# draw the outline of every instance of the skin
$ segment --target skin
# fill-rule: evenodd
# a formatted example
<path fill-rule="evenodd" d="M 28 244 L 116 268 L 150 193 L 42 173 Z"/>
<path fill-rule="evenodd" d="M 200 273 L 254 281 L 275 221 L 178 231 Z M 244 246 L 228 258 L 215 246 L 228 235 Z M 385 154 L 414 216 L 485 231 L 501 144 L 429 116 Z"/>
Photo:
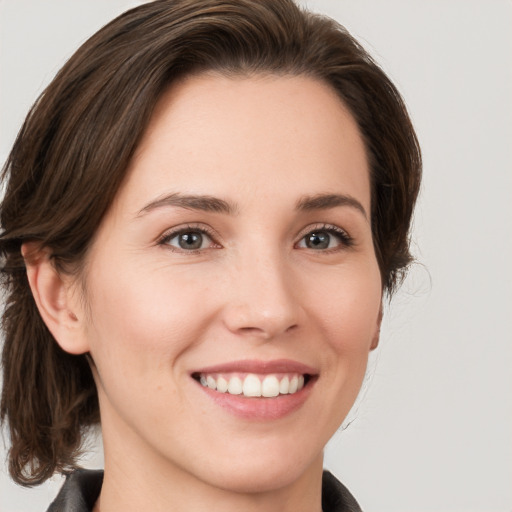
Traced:
<path fill-rule="evenodd" d="M 161 99 L 115 201 L 103 221 L 90 248 L 80 282 L 85 282 L 85 302 L 80 283 L 56 272 L 43 252 L 29 263 L 28 274 L 41 314 L 62 348 L 75 354 L 90 352 L 99 396 L 105 452 L 105 482 L 95 511 L 133 510 L 320 511 L 323 447 L 343 421 L 356 398 L 364 376 L 369 351 L 377 346 L 381 316 L 381 281 L 371 234 L 369 170 L 363 143 L 355 121 L 329 86 L 308 77 L 259 76 L 232 78 L 206 73 L 174 85 Z M 264 361 L 287 358 L 315 368 L 318 376 L 301 408 L 275 420 L 248 420 L 218 406 L 191 377 L 192 371 L 208 366 L 245 359 Z M 232 204 L 232 213 L 207 211 L 154 202 L 170 194 L 214 196 Z M 298 211 L 297 203 L 306 196 L 335 193 L 351 198 L 353 203 Z M 191 231 L 206 230 L 200 250 L 187 251 L 168 233 L 187 226 Z M 313 231 L 325 232 L 334 227 L 351 236 L 351 245 L 332 232 L 328 249 L 308 248 L 304 236 Z"/>

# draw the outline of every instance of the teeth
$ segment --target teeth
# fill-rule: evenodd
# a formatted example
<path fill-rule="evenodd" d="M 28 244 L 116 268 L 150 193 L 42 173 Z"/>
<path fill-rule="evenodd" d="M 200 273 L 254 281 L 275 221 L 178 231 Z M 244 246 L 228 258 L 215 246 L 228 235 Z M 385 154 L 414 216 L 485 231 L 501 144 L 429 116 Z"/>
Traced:
<path fill-rule="evenodd" d="M 262 387 L 261 382 L 257 376 L 250 374 L 244 379 L 243 386 L 243 395 L 250 397 L 257 397 L 261 396 L 262 392 Z"/>
<path fill-rule="evenodd" d="M 289 394 L 292 394 L 296 392 L 298 387 L 298 378 L 297 376 L 293 376 L 289 384 Z"/>
<path fill-rule="evenodd" d="M 220 377 L 217 379 L 217 383 L 216 387 L 217 391 L 224 393 L 228 391 L 228 381 L 222 377 Z"/>
<path fill-rule="evenodd" d="M 289 379 L 286 375 L 280 382 L 279 391 L 280 394 L 288 394 L 289 392 Z"/>
<path fill-rule="evenodd" d="M 237 377 L 233 377 L 229 379 L 228 389 L 228 393 L 233 395 L 237 395 L 242 394 L 243 390 L 242 383 L 241 379 Z"/>
<path fill-rule="evenodd" d="M 275 397 L 279 395 L 279 387 L 280 389 L 279 381 L 276 376 L 271 375 L 265 377 L 262 383 L 262 395 L 265 397 Z"/>
<path fill-rule="evenodd" d="M 215 390 L 217 385 L 216 381 L 213 377 L 209 376 L 207 376 L 206 383 L 207 381 L 207 385 L 210 389 L 214 389 Z"/>
<path fill-rule="evenodd" d="M 273 374 L 265 375 L 247 374 L 243 379 L 235 375 L 209 375 L 201 374 L 199 380 L 201 385 L 210 389 L 223 393 L 228 393 L 234 395 L 243 395 L 247 397 L 265 397 L 267 398 L 276 397 L 280 395 L 293 394 L 301 390 L 304 386 L 304 375 L 290 374 L 278 376 Z"/>

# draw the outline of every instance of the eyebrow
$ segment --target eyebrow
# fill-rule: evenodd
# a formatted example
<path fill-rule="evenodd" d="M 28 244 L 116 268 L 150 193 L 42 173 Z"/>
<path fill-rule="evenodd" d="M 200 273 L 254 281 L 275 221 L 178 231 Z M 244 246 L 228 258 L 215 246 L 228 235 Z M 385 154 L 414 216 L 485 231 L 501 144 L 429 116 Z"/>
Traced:
<path fill-rule="evenodd" d="M 173 193 L 159 197 L 145 206 L 139 211 L 137 217 L 161 207 L 177 206 L 185 209 L 196 210 L 218 213 L 233 214 L 238 210 L 236 205 L 222 199 L 207 195 L 185 195 L 178 193 Z"/>
<path fill-rule="evenodd" d="M 346 206 L 354 208 L 360 212 L 368 220 L 368 216 L 366 210 L 360 202 L 352 196 L 341 194 L 317 194 L 319 195 L 308 196 L 304 196 L 298 200 L 296 206 L 297 210 L 304 211 L 328 209 L 342 206 Z"/>
<path fill-rule="evenodd" d="M 233 215 L 238 212 L 238 206 L 234 203 L 213 196 L 205 195 L 185 195 L 178 193 L 172 193 L 160 197 L 144 206 L 137 214 L 138 217 L 153 210 L 163 207 L 175 206 L 180 208 Z M 304 196 L 299 199 L 296 204 L 297 211 L 306 211 L 328 209 L 343 206 L 347 206 L 357 209 L 367 220 L 367 214 L 361 203 L 356 199 L 348 195 L 340 194 L 319 194 L 311 196 Z"/>

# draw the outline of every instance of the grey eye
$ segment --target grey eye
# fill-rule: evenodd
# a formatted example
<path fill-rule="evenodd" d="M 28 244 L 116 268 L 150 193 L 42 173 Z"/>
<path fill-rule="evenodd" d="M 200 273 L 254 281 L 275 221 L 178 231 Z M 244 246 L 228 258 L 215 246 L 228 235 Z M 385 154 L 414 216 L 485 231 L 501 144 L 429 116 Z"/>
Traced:
<path fill-rule="evenodd" d="M 319 231 L 317 232 L 313 232 L 306 235 L 304 239 L 306 247 L 312 249 L 325 249 L 329 248 L 331 240 L 331 235 L 325 231 Z"/>
<path fill-rule="evenodd" d="M 330 227 L 319 227 L 311 231 L 302 237 L 296 246 L 299 248 L 320 251 L 347 248 L 351 247 L 353 244 L 352 238 L 342 229 L 334 226 Z"/>
<path fill-rule="evenodd" d="M 183 233 L 177 236 L 180 248 L 188 250 L 192 250 L 201 248 L 203 242 L 203 238 L 202 234 L 195 232 L 189 232 L 187 233 Z"/>
<path fill-rule="evenodd" d="M 183 231 L 169 236 L 165 242 L 168 245 L 186 251 L 190 251 L 203 249 L 207 247 L 211 244 L 211 240 L 209 236 L 199 231 Z"/>

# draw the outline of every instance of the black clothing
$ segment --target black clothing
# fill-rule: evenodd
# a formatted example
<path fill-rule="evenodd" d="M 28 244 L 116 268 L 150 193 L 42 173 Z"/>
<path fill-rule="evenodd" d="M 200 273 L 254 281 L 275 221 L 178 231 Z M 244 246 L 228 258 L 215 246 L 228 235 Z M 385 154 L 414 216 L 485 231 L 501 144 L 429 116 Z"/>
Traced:
<path fill-rule="evenodd" d="M 101 489 L 103 478 L 103 471 L 81 470 L 77 470 L 66 477 L 66 480 L 58 495 L 46 512 L 91 512 L 98 497 Z M 361 512 L 359 505 L 344 485 L 339 482 L 330 472 L 324 471 L 323 476 L 322 499 L 322 506 L 323 512 Z"/>
<path fill-rule="evenodd" d="M 347 488 L 329 472 L 324 470 L 322 482 L 322 508 L 323 512 L 363 512 L 356 500 Z"/>
<path fill-rule="evenodd" d="M 100 493 L 103 481 L 103 471 L 99 470 L 87 470 L 79 469 L 66 476 L 66 480 L 55 500 L 50 505 L 47 512 L 91 512 Z"/>

